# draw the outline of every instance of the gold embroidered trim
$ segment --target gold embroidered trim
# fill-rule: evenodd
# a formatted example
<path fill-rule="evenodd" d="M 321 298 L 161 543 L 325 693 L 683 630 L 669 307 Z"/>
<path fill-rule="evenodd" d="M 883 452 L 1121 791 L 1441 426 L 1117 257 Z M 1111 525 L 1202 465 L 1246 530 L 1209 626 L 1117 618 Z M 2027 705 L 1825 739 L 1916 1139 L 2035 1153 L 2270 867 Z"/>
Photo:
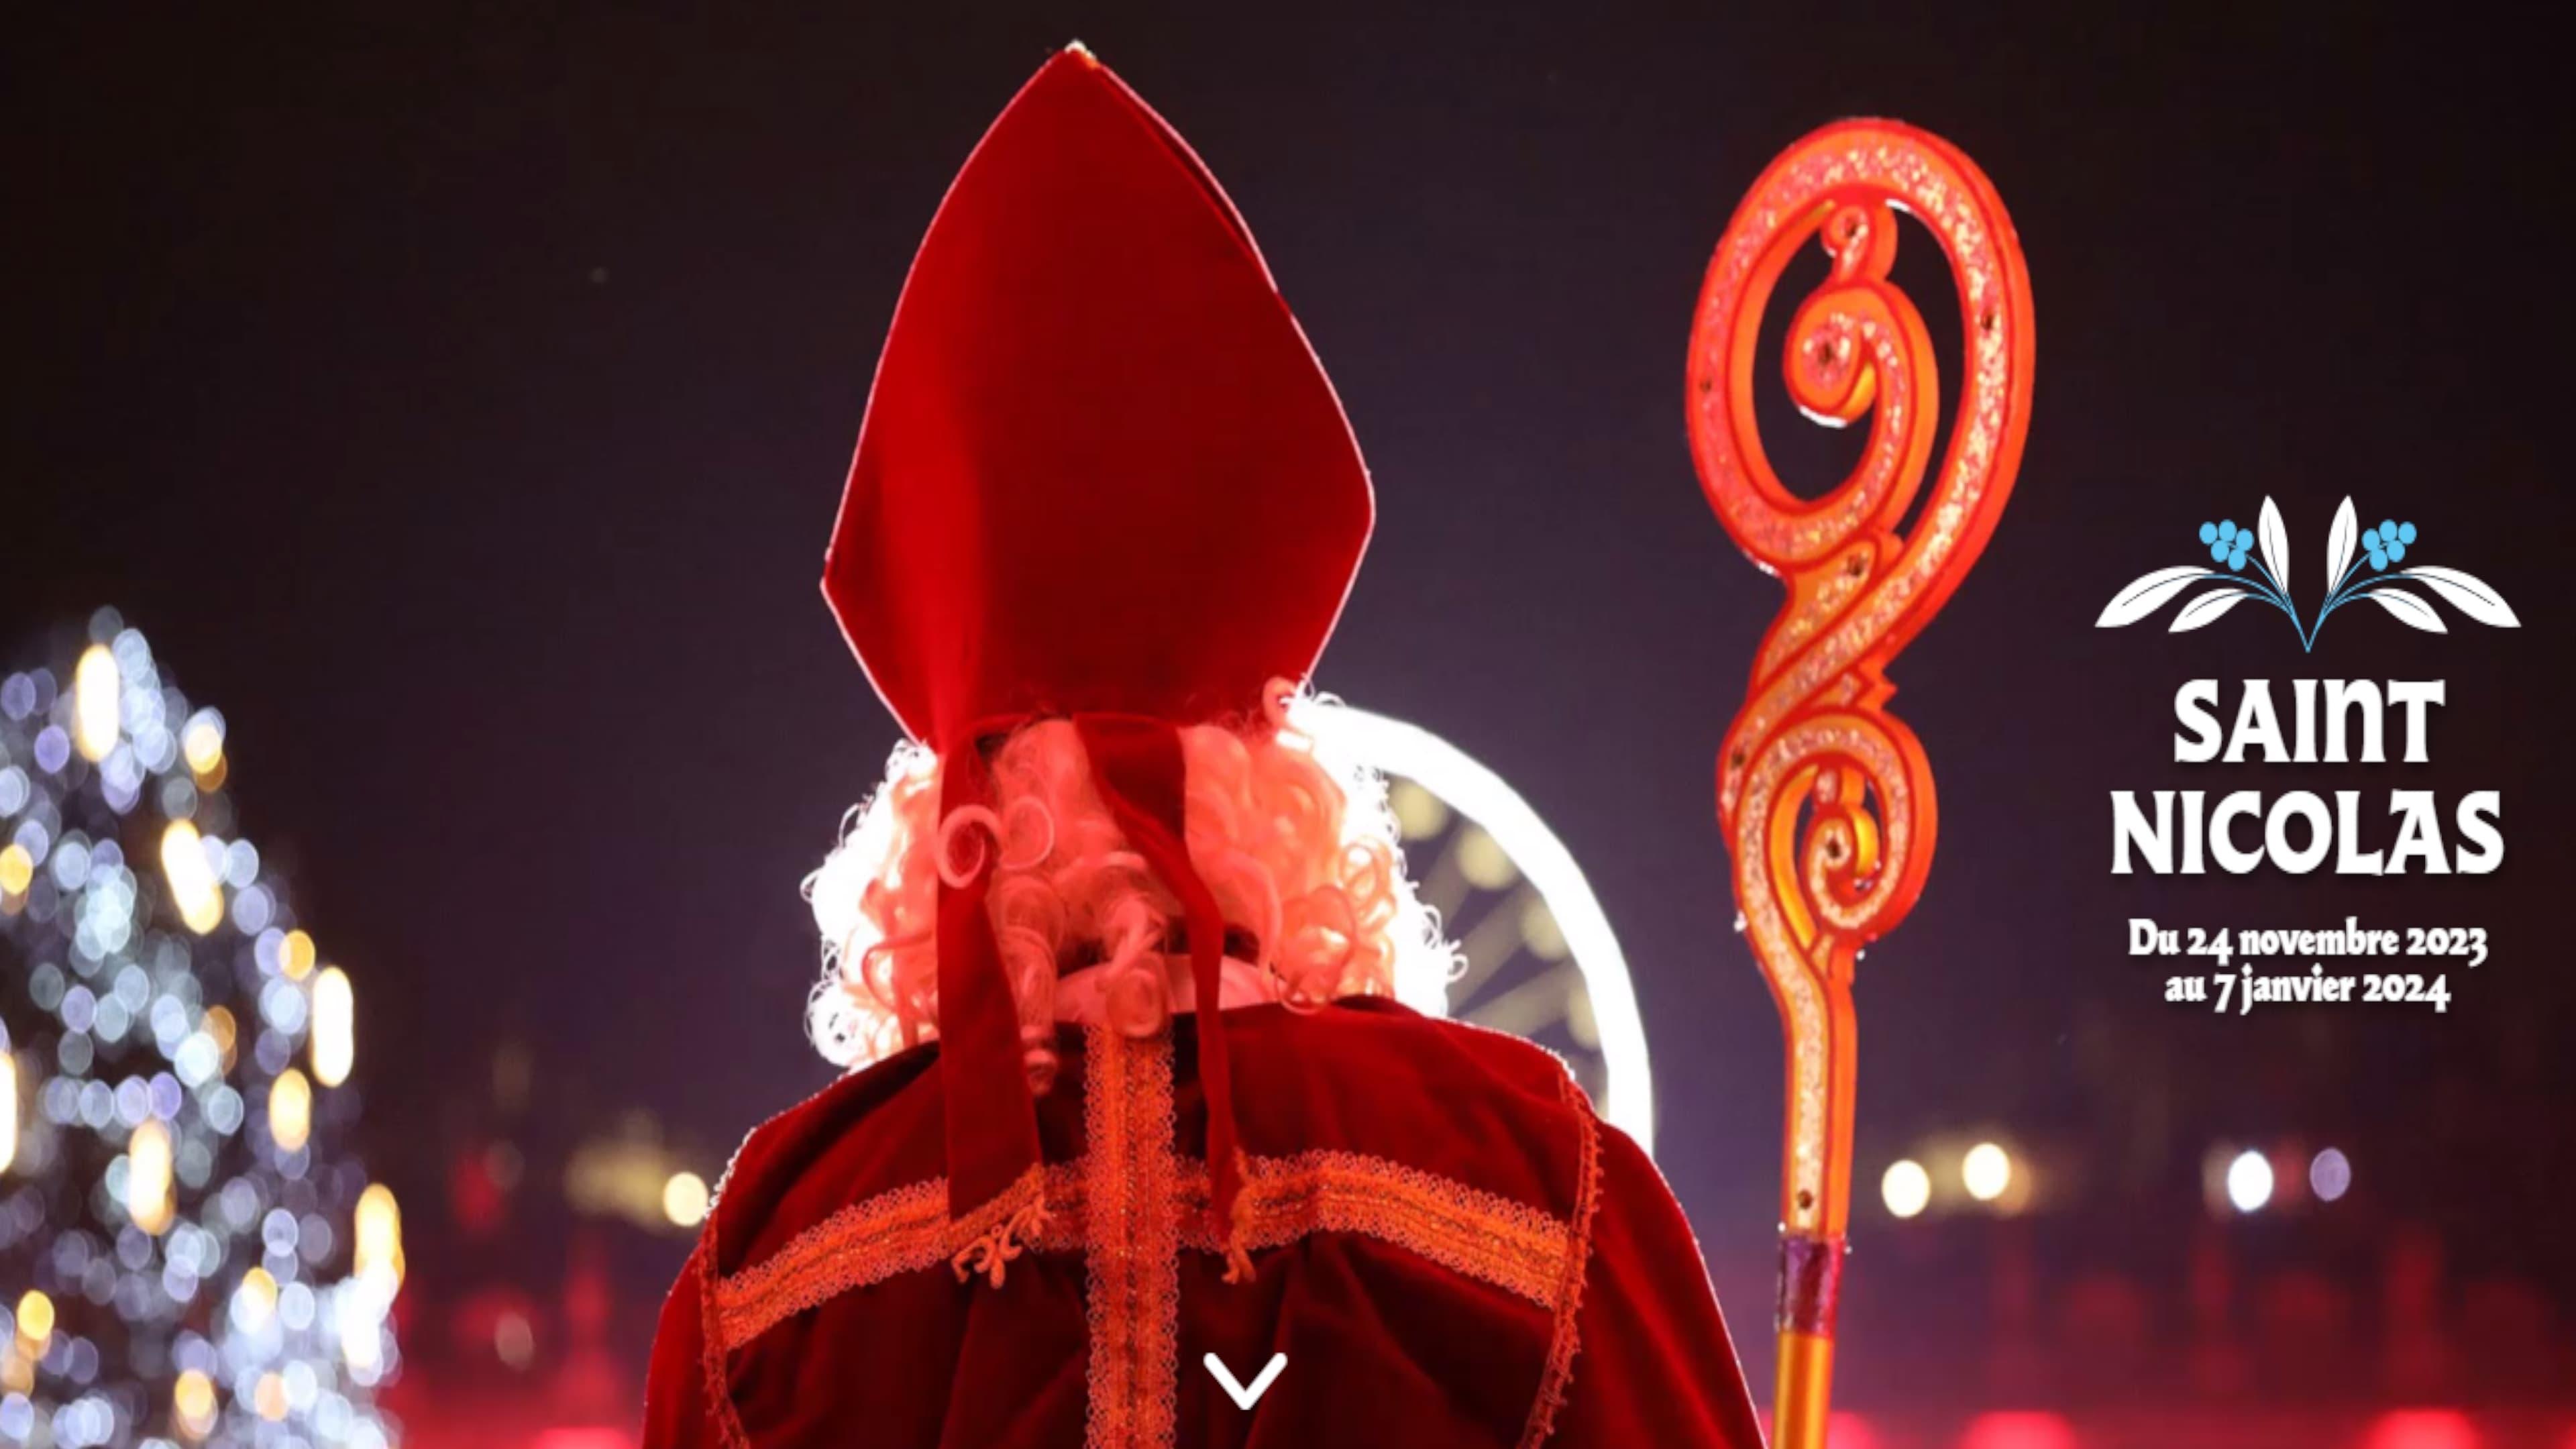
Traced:
<path fill-rule="evenodd" d="M 777 1322 L 834 1297 L 904 1272 L 934 1266 L 950 1256 L 945 1179 L 932 1179 L 874 1196 L 841 1210 L 802 1233 L 758 1265 L 722 1280 L 715 1295 L 725 1333 L 734 1342 L 746 1342 Z"/>
<path fill-rule="evenodd" d="M 890 1190 L 838 1211 L 757 1265 L 726 1279 L 715 1275 L 711 1233 L 698 1252 L 710 1413 L 725 1449 L 749 1449 L 729 1392 L 726 1354 L 784 1319 L 850 1291 L 947 1261 L 960 1271 L 992 1273 L 1027 1252 L 1086 1251 L 1089 1293 L 1088 1442 L 1092 1449 L 1166 1449 L 1176 1438 L 1179 1251 L 1226 1252 L 1227 1242 L 1211 1217 L 1207 1167 L 1175 1154 L 1169 1038 L 1139 1041 L 1093 1027 L 1085 1099 L 1088 1152 L 1081 1161 L 1035 1169 L 974 1214 L 949 1221 L 944 1177 Z M 1571 1223 L 1528 1204 L 1384 1158 L 1327 1149 L 1280 1158 L 1248 1157 L 1231 1236 L 1240 1250 L 1277 1248 L 1319 1232 L 1346 1232 L 1379 1240 L 1547 1308 L 1554 1317 L 1548 1359 L 1521 1446 L 1536 1449 L 1551 1433 L 1579 1350 L 1579 1314 L 1601 1177 L 1596 1118 L 1569 1076 L 1561 1090 L 1580 1127 L 1577 1200 Z"/>
<path fill-rule="evenodd" d="M 1492 1284 L 1549 1309 L 1558 1303 L 1570 1233 L 1566 1225 L 1537 1208 L 1390 1160 L 1343 1151 L 1316 1151 L 1285 1158 L 1251 1157 L 1238 1207 L 1238 1243 L 1247 1250 L 1277 1247 L 1317 1232 L 1349 1232 L 1392 1244 L 1461 1274 Z M 1196 1209 L 1185 1246 L 1214 1253 L 1223 1249 L 1205 1220 L 1209 1189 L 1204 1169 L 1196 1165 L 1182 1185 L 1183 1198 Z"/>
<path fill-rule="evenodd" d="M 1049 1216 L 1043 1228 L 1029 1246 L 1040 1252 L 1071 1253 L 1084 1251 L 1089 1239 L 1087 1233 L 1090 1165 L 1087 1159 L 1047 1165 L 1045 1190 Z"/>
<path fill-rule="evenodd" d="M 1169 1037 L 1136 1040 L 1097 1026 L 1090 1031 L 1085 1105 L 1087 1139 L 1082 1232 L 1088 1244 L 1088 1443 L 1092 1449 L 1165 1449 L 1175 1437 L 1179 1223 L 1178 1166 L 1173 1147 L 1173 1085 Z"/>
<path fill-rule="evenodd" d="M 1044 1236 L 1050 1219 L 1046 1188 L 1048 1175 L 1043 1164 L 1032 1164 L 1009 1186 L 969 1214 L 946 1225 L 946 1240 L 952 1268 L 961 1283 L 977 1272 L 984 1274 L 996 1289 L 1006 1280 L 1007 1265 Z"/>
<path fill-rule="evenodd" d="M 1553 1431 L 1557 1414 L 1565 1404 L 1574 1363 L 1580 1348 L 1579 1317 L 1591 1252 L 1593 1227 L 1600 1193 L 1600 1175 L 1598 1119 L 1579 1085 L 1569 1072 L 1560 1078 L 1560 1095 L 1576 1120 L 1578 1131 L 1578 1195 L 1571 1232 L 1563 1254 L 1550 1350 L 1545 1373 L 1521 1442 L 1521 1449 L 1538 1449 Z"/>
<path fill-rule="evenodd" d="M 841 1295 L 906 1272 L 930 1268 L 953 1258 L 950 1244 L 970 1241 L 977 1235 L 950 1223 L 946 1215 L 946 1179 L 933 1178 L 873 1196 L 838 1212 L 799 1235 L 760 1264 L 713 1283 L 707 1299 L 729 1342 L 745 1343 L 782 1320 Z M 1046 1227 L 1015 1251 L 1078 1251 L 1082 1245 L 1081 1178 L 1079 1166 L 1059 1165 L 1045 1169 L 1043 1200 L 1050 1206 Z M 1004 1208 L 994 1217 L 1008 1217 L 1011 1204 L 997 1198 Z"/>
<path fill-rule="evenodd" d="M 1380 1157 L 1319 1150 L 1286 1158 L 1249 1157 L 1236 1232 L 1246 1250 L 1279 1247 L 1316 1232 L 1350 1232 L 1379 1239 L 1554 1310 L 1567 1290 L 1567 1257 L 1577 1232 L 1538 1208 Z M 952 1244 L 974 1242 L 977 1219 L 960 1228 L 946 1219 L 946 1179 L 934 1178 L 879 1194 L 840 1210 L 753 1267 L 721 1280 L 708 1273 L 707 1309 L 728 1343 L 744 1344 L 791 1315 L 902 1273 L 930 1268 L 953 1258 Z M 1165 1126 L 1165 1162 L 1145 1162 L 1133 1147 L 1135 1102 L 1129 1102 L 1116 1123 L 1092 1122 L 1093 1153 L 1082 1161 L 1046 1167 L 1041 1192 L 1048 1214 L 1043 1228 L 1012 1251 L 1074 1252 L 1092 1245 L 1106 1223 L 1132 1217 L 1145 1173 L 1160 1176 L 1177 1247 L 1216 1254 L 1224 1249 L 1208 1218 L 1209 1184 L 1204 1163 L 1169 1155 L 1169 1079 L 1158 1094 L 1144 1087 L 1143 1111 Z M 1008 1193 L 977 1218 L 999 1222 L 1015 1208 Z M 1097 1075 L 1109 1097 L 1130 1097 L 1136 1086 L 1110 1090 L 1105 1069 Z M 1119 1069 L 1132 1074 L 1135 1053 L 1128 1052 Z M 1114 1170 L 1128 1156 L 1133 1176 Z M 1093 1119 L 1110 1109 L 1086 1104 Z"/>

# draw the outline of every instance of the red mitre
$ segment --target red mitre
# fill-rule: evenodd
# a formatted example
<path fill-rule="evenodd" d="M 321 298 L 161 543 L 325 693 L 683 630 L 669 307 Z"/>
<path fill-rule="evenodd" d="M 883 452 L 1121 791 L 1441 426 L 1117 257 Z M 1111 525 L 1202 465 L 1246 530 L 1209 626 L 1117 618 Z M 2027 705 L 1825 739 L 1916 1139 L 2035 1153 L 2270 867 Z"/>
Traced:
<path fill-rule="evenodd" d="M 1256 711 L 1267 680 L 1306 674 L 1332 628 L 1369 532 L 1372 509 L 1365 469 L 1336 397 L 1235 210 L 1182 139 L 1086 50 L 1069 48 L 1039 70 L 984 137 L 947 193 L 910 272 L 880 364 L 826 566 L 824 592 L 882 698 L 911 734 L 943 752 L 990 725 L 1039 714 L 1122 713 L 1187 724 Z"/>
<path fill-rule="evenodd" d="M 1186 856 L 1179 725 L 1257 716 L 1267 681 L 1306 675 L 1336 620 L 1370 529 L 1373 503 L 1363 464 L 1336 397 L 1235 210 L 1184 141 L 1106 68 L 1077 45 L 1048 62 L 995 122 L 950 188 L 914 262 L 884 348 L 822 582 L 841 626 L 888 708 L 943 759 L 943 814 L 988 792 L 980 742 L 1032 717 L 1071 716 L 1082 735 L 1104 803 L 1184 905 L 1200 1000 L 1215 1001 L 1224 921 Z M 1044 1211 L 1038 1146 L 1012 995 L 994 950 L 980 877 L 942 888 L 939 1019 L 952 1215 L 993 1225 L 996 1263 Z M 1237 1163 L 1221 1035 L 1208 1014 L 1209 1156 L 1221 1222 Z"/>

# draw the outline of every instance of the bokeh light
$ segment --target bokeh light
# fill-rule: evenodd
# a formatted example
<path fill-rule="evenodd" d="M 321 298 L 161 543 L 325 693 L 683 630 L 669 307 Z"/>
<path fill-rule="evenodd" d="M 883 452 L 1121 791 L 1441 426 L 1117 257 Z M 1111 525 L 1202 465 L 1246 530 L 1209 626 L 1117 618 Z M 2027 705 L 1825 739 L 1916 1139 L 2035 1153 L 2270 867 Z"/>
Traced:
<path fill-rule="evenodd" d="M 18 1070 L 14 1055 L 0 1050 L 0 1173 L 6 1173 L 16 1160 L 20 1133 L 20 1114 Z"/>
<path fill-rule="evenodd" d="M 75 669 L 73 740 L 82 758 L 94 763 L 103 760 L 114 748 L 120 733 L 121 690 L 118 666 L 111 651 L 105 645 L 93 644 L 80 656 Z"/>
<path fill-rule="evenodd" d="M 189 770 L 201 781 L 220 776 L 224 765 L 225 724 L 221 714 L 211 709 L 202 709 L 189 719 L 181 734 L 180 747 Z"/>
<path fill-rule="evenodd" d="M 182 1372 L 174 1384 L 172 1394 L 173 1418 L 178 1428 L 191 1439 L 203 1439 L 212 1433 L 216 1425 L 217 1399 L 214 1384 L 204 1371 L 192 1368 Z"/>
<path fill-rule="evenodd" d="M 18 1340 L 40 1353 L 53 1335 L 56 1319 L 55 1309 L 50 1296 L 40 1290 L 31 1289 L 24 1292 L 18 1302 L 15 1314 Z"/>
<path fill-rule="evenodd" d="M 165 877 L 186 926 L 200 936 L 212 932 L 224 919 L 221 885 L 206 857 L 203 838 L 193 822 L 175 819 L 164 831 L 160 854 Z"/>
<path fill-rule="evenodd" d="M 1961 1165 L 1962 1184 L 1969 1195 L 1980 1202 L 1993 1202 L 2002 1197 L 2013 1181 L 2014 1164 L 2007 1150 L 1995 1142 L 1981 1142 L 1969 1149 L 1963 1157 Z"/>
<path fill-rule="evenodd" d="M 306 1077 L 298 1069 L 288 1068 L 278 1076 L 271 1088 L 268 1115 L 270 1134 L 280 1151 L 290 1153 L 300 1152 L 308 1142 L 312 1120 L 312 1090 Z"/>
<path fill-rule="evenodd" d="M 1958 1441 L 1960 1449 L 2078 1449 L 2078 1439 L 2069 1421 L 2053 1412 L 2005 1411 L 1984 1413 L 1971 1421 Z"/>
<path fill-rule="evenodd" d="M 1900 1159 L 1886 1169 L 1881 1182 L 1882 1197 L 1890 1213 L 1899 1219 L 1910 1219 L 1922 1213 L 1930 1202 L 1932 1187 L 1931 1175 L 1921 1164 L 1910 1159 Z"/>
<path fill-rule="evenodd" d="M 710 1190 L 702 1176 L 690 1170 L 671 1174 L 664 1187 L 662 1196 L 663 1210 L 670 1223 L 680 1228 L 695 1228 L 704 1221 L 709 1207 Z"/>
<path fill-rule="evenodd" d="M 2396 1409 L 2383 1414 L 2373 1422 L 2363 1442 L 2363 1449 L 2480 1449 L 2482 1439 L 2469 1417 L 2455 1409 Z"/>
<path fill-rule="evenodd" d="M 344 971 L 337 967 L 326 968 L 313 979 L 310 1031 L 313 1078 L 324 1087 L 337 1087 L 347 1080 L 354 1064 L 354 998 L 352 984 Z"/>
<path fill-rule="evenodd" d="M 253 1267 L 246 1272 L 232 1299 L 230 1313 L 234 1326 L 246 1333 L 256 1334 L 267 1326 L 275 1316 L 279 1295 L 276 1280 L 264 1267 Z"/>
<path fill-rule="evenodd" d="M 2275 1184 L 2274 1172 L 2268 1160 L 2259 1151 L 2247 1150 L 2237 1154 L 2230 1162 L 2225 1181 L 2228 1199 L 2239 1212 L 2251 1213 L 2259 1210 L 2271 1201 Z"/>
<path fill-rule="evenodd" d="M 496 1319 L 493 1332 L 493 1345 L 495 1354 L 503 1364 L 514 1370 L 525 1371 L 534 1358 L 535 1346 L 533 1327 L 525 1316 L 516 1312 L 505 1312 Z"/>
<path fill-rule="evenodd" d="M 540 1431 L 529 1449 L 630 1449 L 630 1442 L 621 1430 L 602 1426 L 557 1426 Z"/>
<path fill-rule="evenodd" d="M 2329 1147 L 2316 1154 L 2309 1165 L 2308 1178 L 2311 1189 L 2321 1202 L 2336 1202 L 2350 1189 L 2352 1178 L 2351 1166 L 2346 1154 L 2335 1148 Z"/>
<path fill-rule="evenodd" d="M 1409 780 L 1398 780 L 1389 788 L 1389 806 L 1398 823 L 1399 830 L 1407 840 L 1418 840 L 1436 836 L 1448 827 L 1451 813 L 1447 805 L 1436 795 L 1419 784 Z"/>
<path fill-rule="evenodd" d="M 18 1297 L 0 1312 L 0 1444 L 382 1448 L 394 1438 L 370 1396 L 402 1368 L 389 1315 L 397 1280 L 345 1280 L 365 1171 L 335 1149 L 357 1106 L 354 1093 L 320 1113 L 299 1060 L 336 1086 L 353 1067 L 347 980 L 319 981 L 292 893 L 267 864 L 226 786 L 224 716 L 185 698 L 140 633 L 101 609 L 79 643 L 44 666 L 0 675 L 0 959 L 11 964 L 0 1045 L 0 1277 Z"/>
<path fill-rule="evenodd" d="M 1510 887 L 1517 878 L 1517 871 L 1508 854 L 1494 837 L 1480 827 L 1472 826 L 1461 832 L 1457 845 L 1457 859 L 1460 871 L 1471 884 L 1482 890 L 1499 891 Z"/>
<path fill-rule="evenodd" d="M 126 1211 L 136 1227 L 156 1237 L 168 1231 L 175 1210 L 173 1145 L 167 1125 L 157 1119 L 146 1120 L 134 1129 L 128 1152 Z"/>
<path fill-rule="evenodd" d="M 1882 1442 L 1871 1421 L 1859 1413 L 1837 1409 L 1828 1414 L 1827 1449 L 1881 1449 Z"/>
<path fill-rule="evenodd" d="M 392 1191 L 381 1183 L 370 1185 L 360 1197 L 355 1214 L 353 1272 L 357 1278 L 382 1285 L 389 1297 L 392 1286 L 399 1284 L 404 1272 L 400 1210 Z"/>

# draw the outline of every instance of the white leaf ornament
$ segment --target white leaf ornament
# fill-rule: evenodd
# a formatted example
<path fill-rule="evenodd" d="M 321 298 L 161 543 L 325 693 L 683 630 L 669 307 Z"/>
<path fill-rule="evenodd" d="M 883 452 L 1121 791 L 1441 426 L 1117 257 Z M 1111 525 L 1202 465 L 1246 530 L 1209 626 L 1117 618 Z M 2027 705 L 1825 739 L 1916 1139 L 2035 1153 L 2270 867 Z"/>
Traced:
<path fill-rule="evenodd" d="M 2097 628 L 2122 627 L 2138 621 L 2164 606 L 2194 580 L 2214 576 L 2209 570 L 2196 565 L 2174 567 L 2154 571 L 2135 580 L 2118 592 L 2097 618 Z"/>
<path fill-rule="evenodd" d="M 2169 627 L 2169 632 L 2186 632 L 2200 628 L 2213 621 L 2253 594 L 2241 588 L 2220 588 L 2204 593 L 2193 599 L 2180 610 Z"/>
<path fill-rule="evenodd" d="M 2428 632 L 2447 633 L 2446 627 L 2433 607 L 2414 594 L 2388 587 L 2378 587 L 2364 595 L 2411 627 Z"/>

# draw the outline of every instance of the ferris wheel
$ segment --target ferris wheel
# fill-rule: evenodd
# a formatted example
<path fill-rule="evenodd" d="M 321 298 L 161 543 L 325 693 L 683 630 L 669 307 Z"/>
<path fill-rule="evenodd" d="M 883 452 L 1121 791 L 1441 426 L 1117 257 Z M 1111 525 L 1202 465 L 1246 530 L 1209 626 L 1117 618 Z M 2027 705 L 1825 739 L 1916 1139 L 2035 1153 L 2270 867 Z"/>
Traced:
<path fill-rule="evenodd" d="M 1309 701 L 1295 722 L 1322 750 L 1364 763 L 1386 776 L 1413 881 L 1462 950 L 1466 966 L 1447 991 L 1450 1017 L 1534 1040 L 1567 1060 L 1603 1117 L 1653 1152 L 1654 1110 L 1649 1051 L 1628 968 L 1611 924 L 1570 851 L 1531 806 L 1496 773 L 1450 743 L 1420 726 L 1336 703 Z"/>

